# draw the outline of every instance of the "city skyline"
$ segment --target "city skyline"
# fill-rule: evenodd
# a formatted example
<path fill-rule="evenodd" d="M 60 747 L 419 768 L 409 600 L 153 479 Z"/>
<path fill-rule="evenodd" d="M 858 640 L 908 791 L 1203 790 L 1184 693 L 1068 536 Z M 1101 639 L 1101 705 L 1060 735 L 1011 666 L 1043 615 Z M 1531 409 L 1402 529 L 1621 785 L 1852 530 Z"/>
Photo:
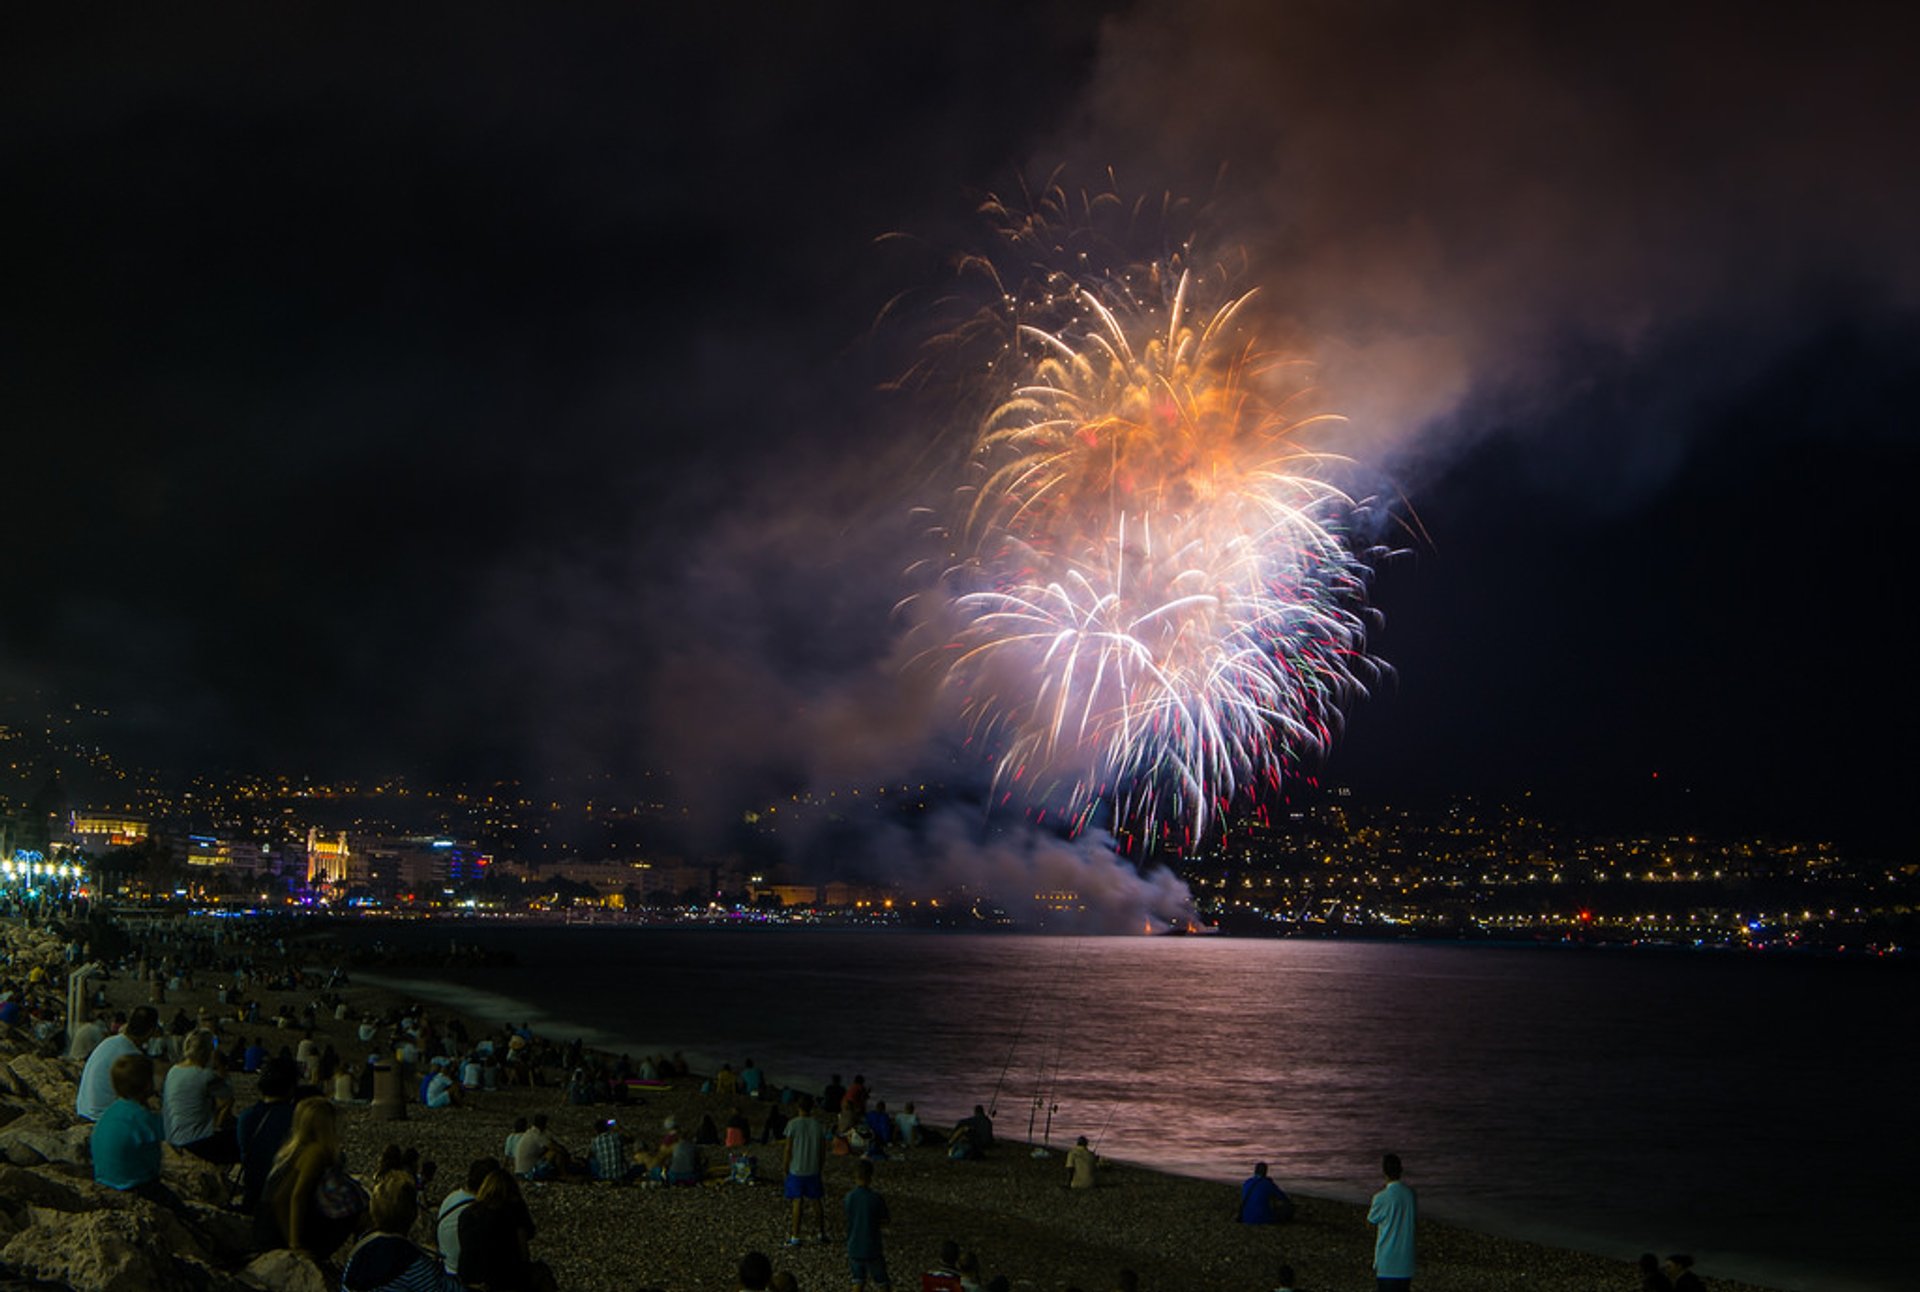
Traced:
<path fill-rule="evenodd" d="M 1068 185 L 1194 196 L 1221 242 L 1245 250 L 1268 320 L 1311 349 L 1393 516 L 1371 600 L 1385 618 L 1367 644 L 1389 664 L 1316 774 L 1377 797 L 1539 791 L 1624 809 L 1656 783 L 1697 796 L 1708 819 L 1892 847 L 1902 840 L 1916 702 L 1900 624 L 1920 279 L 1904 217 L 1916 195 L 1904 153 L 1920 117 L 1879 11 L 1844 6 L 1814 30 L 1717 6 L 1535 20 L 1517 5 L 1346 14 L 1221 3 L 1198 7 L 1055 4 L 985 22 L 972 13 L 757 15 L 389 16 L 376 47 L 344 20 L 137 18 L 103 31 L 52 18 L 13 48 L 5 161 L 16 182 L 0 319 L 16 553 L 0 570 L 0 693 L 109 710 L 115 745 L 175 774 L 242 769 L 434 781 L 672 769 L 714 823 L 769 794 L 953 768 L 955 734 L 926 722 L 899 681 L 897 604 L 936 458 L 972 429 L 962 401 L 884 389 L 910 364 L 952 263 L 987 237 L 972 208 L 1068 166 Z"/>

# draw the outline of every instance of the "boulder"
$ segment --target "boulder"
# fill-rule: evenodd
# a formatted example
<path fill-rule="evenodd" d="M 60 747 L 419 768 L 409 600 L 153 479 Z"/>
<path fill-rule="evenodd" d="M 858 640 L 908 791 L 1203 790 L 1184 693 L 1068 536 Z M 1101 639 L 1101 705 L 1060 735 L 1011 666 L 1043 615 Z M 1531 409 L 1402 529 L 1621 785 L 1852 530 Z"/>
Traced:
<path fill-rule="evenodd" d="M 250 1287 L 275 1292 L 331 1292 L 328 1281 L 311 1257 L 302 1252 L 283 1249 L 262 1254 L 250 1263 L 241 1274 L 242 1281 Z"/>
<path fill-rule="evenodd" d="M 88 1149 L 91 1127 L 82 1126 L 78 1137 L 69 1134 L 70 1128 L 40 1109 L 31 1109 L 0 1128 L 0 1158 L 17 1166 L 31 1166 L 44 1162 L 84 1165 L 89 1162 Z"/>
<path fill-rule="evenodd" d="M 67 1212 L 36 1206 L 28 1208 L 28 1224 L 0 1249 L 0 1263 L 30 1277 L 67 1284 L 77 1292 L 186 1292 L 199 1282 L 189 1261 L 199 1261 L 203 1255 L 195 1238 L 170 1214 L 149 1204 L 120 1209 Z"/>
<path fill-rule="evenodd" d="M 7 1065 L 16 1092 L 38 1100 L 51 1108 L 72 1111 L 76 1104 L 78 1075 L 77 1066 L 65 1060 L 49 1058 L 35 1054 L 20 1054 Z"/>
<path fill-rule="evenodd" d="M 233 1191 L 228 1185 L 226 1170 L 169 1144 L 162 1147 L 161 1182 L 183 1200 L 222 1207 L 229 1202 Z"/>
<path fill-rule="evenodd" d="M 101 1195 L 106 1191 L 92 1182 L 41 1170 L 32 1170 L 9 1164 L 0 1164 L 0 1198 L 8 1208 L 16 1204 L 69 1212 L 97 1209 L 110 1202 Z"/>

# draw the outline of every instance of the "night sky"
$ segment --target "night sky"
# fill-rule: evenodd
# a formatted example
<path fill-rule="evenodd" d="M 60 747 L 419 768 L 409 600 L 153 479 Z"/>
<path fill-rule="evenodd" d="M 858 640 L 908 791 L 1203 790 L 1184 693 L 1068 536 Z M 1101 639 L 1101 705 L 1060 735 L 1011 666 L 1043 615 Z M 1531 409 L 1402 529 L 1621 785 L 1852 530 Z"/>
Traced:
<path fill-rule="evenodd" d="M 480 776 L 672 766 L 720 808 L 772 786 L 908 773 L 941 744 L 893 676 L 903 564 L 941 447 L 967 429 L 957 405 L 891 392 L 957 259 L 987 236 L 975 207 L 1066 167 L 1065 183 L 1208 200 L 1210 229 L 1248 253 L 1269 323 L 1308 346 L 1403 522 L 1375 587 L 1390 675 L 1354 713 L 1325 775 L 1377 795 L 1542 789 L 1601 804 L 1691 792 L 1723 819 L 1883 842 L 1900 837 L 1916 760 L 1907 495 L 1917 462 L 1920 101 L 1897 6 L 1827 6 L 1799 23 L 1750 7 L 1207 3 L 813 6 L 250 7 L 67 12 L 10 33 L 0 57 L 0 410 L 10 544 L 0 567 L 0 691 L 111 708 L 114 743 L 165 768 Z"/>

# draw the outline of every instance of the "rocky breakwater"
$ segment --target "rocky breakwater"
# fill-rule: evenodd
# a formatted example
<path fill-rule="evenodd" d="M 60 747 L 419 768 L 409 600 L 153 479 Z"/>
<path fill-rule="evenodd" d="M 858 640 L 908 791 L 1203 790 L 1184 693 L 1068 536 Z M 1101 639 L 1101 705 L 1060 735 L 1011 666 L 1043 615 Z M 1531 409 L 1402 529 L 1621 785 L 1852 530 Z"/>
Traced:
<path fill-rule="evenodd" d="M 228 1208 L 231 1188 L 223 1170 L 168 1147 L 164 1149 L 162 1182 L 178 1202 L 171 1206 L 95 1184 L 88 1150 L 92 1126 L 74 1114 L 80 1064 L 49 1052 L 50 1044 L 17 1027 L 0 1036 L 0 1287 L 68 1287 L 83 1292 L 240 1292 L 266 1288 L 324 1292 L 327 1283 L 313 1264 L 286 1251 L 256 1258 L 249 1250 L 250 1226 L 246 1218 Z M 23 982 L 36 964 L 44 970 L 48 987 L 65 987 L 65 944 L 55 935 L 11 924 L 0 927 L 12 960 L 9 979 Z"/>

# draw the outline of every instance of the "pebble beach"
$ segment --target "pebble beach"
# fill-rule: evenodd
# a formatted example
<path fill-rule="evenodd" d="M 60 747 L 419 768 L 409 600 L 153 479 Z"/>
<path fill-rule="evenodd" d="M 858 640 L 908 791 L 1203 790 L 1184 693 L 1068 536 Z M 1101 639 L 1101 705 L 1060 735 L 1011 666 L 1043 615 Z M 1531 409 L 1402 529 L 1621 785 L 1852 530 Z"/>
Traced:
<path fill-rule="evenodd" d="M 983 1276 L 1006 1275 L 1014 1288 L 1110 1292 L 1129 1268 L 1143 1288 L 1251 1291 L 1274 1288 L 1281 1264 L 1292 1265 L 1299 1289 L 1371 1289 L 1373 1236 L 1362 1206 L 1294 1194 L 1299 1214 L 1283 1226 L 1234 1224 L 1238 1189 L 1125 1164 L 1102 1164 L 1092 1190 L 1067 1190 L 1061 1154 L 1036 1158 L 1029 1145 L 1002 1138 L 983 1161 L 953 1162 L 937 1147 L 920 1147 L 877 1163 L 875 1184 L 892 1209 L 886 1251 L 896 1287 L 915 1287 L 947 1239 L 977 1255 Z M 808 1290 L 847 1285 L 838 1201 L 853 1184 L 853 1157 L 829 1157 L 825 1175 L 830 1240 L 788 1248 L 778 1145 L 758 1146 L 760 1181 L 671 1188 L 603 1184 L 572 1177 L 524 1187 L 538 1229 L 533 1255 L 551 1265 L 564 1292 L 731 1290 L 741 1255 L 760 1250 Z M 439 1164 L 425 1201 L 431 1204 L 459 1185 L 473 1159 L 498 1156 L 515 1118 L 547 1113 L 556 1140 L 581 1155 L 601 1120 L 610 1116 L 649 1148 L 669 1115 L 686 1131 L 710 1113 L 718 1124 L 743 1108 L 758 1136 L 766 1104 L 702 1093 L 702 1076 L 677 1077 L 621 1106 L 568 1104 L 556 1069 L 545 1086 L 471 1092 L 461 1107 L 435 1110 L 410 1102 L 403 1120 L 386 1120 L 365 1104 L 342 1107 L 349 1167 L 364 1173 L 390 1142 Z M 1425 1292 L 1483 1292 L 1487 1289 L 1597 1292 L 1639 1287 L 1630 1251 L 1611 1258 L 1502 1238 L 1422 1219 L 1418 1287 Z M 383 1015 L 412 1003 L 382 989 L 350 984 L 340 991 L 351 1015 Z M 365 1061 L 354 1023 L 322 1014 L 316 1031 L 351 1063 Z M 147 1001 L 147 986 L 122 976 L 104 984 L 112 1008 L 125 1009 Z M 213 989 L 170 992 L 161 1012 L 218 1010 Z M 235 1038 L 262 1035 L 272 1050 L 300 1036 L 268 1024 L 226 1025 Z M 252 1077 L 234 1075 L 238 1108 L 254 1102 Z M 894 1108 L 930 1092 L 874 1090 Z M 1736 1292 L 1756 1286 L 1717 1278 L 1703 1268 L 1709 1287 Z M 1408 1182 L 1419 1188 L 1417 1157 L 1409 1157 Z M 430 1216 L 416 1237 L 431 1244 Z M 858 1069 L 860 1055 L 848 1055 L 845 1070 Z"/>

